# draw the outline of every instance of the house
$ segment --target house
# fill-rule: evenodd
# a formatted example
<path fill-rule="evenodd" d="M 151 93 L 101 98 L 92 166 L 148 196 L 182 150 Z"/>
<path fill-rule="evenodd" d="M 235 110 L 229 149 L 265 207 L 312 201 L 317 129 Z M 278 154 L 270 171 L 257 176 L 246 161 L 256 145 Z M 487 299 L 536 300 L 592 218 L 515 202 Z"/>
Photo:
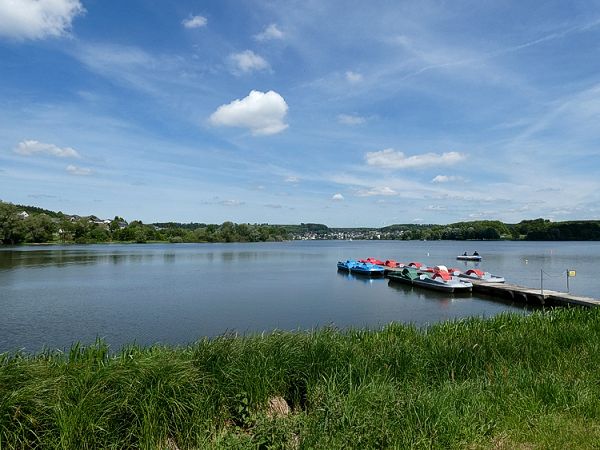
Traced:
<path fill-rule="evenodd" d="M 30 215 L 25 211 L 21 211 L 23 212 L 18 213 L 17 216 L 22 219 L 27 219 Z"/>

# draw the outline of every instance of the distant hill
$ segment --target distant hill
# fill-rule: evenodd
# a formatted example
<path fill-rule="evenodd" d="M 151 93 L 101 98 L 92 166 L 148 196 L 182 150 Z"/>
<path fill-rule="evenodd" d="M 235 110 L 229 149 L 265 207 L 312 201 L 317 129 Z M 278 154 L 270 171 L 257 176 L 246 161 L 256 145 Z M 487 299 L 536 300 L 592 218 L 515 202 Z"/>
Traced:
<path fill-rule="evenodd" d="M 13 244 L 23 242 L 46 242 L 53 240 L 81 242 L 135 241 L 142 242 L 149 240 L 180 242 L 253 242 L 271 240 L 298 239 L 363 239 L 492 240 L 498 239 L 511 240 L 600 240 L 600 220 L 590 220 L 555 222 L 543 218 L 521 221 L 515 225 L 495 220 L 467 221 L 444 225 L 434 224 L 395 224 L 380 228 L 365 227 L 331 228 L 324 224 L 310 223 L 269 225 L 226 222 L 222 224 L 159 222 L 148 225 L 135 220 L 128 224 L 119 217 L 104 221 L 94 216 L 79 217 L 34 206 L 7 203 L 0 201 L 0 242 Z"/>
<path fill-rule="evenodd" d="M 23 205 L 17 204 L 12 204 L 20 211 L 24 211 L 30 214 L 47 214 L 49 217 L 60 218 L 66 215 L 61 212 L 57 212 L 38 207 L 34 206 Z"/>

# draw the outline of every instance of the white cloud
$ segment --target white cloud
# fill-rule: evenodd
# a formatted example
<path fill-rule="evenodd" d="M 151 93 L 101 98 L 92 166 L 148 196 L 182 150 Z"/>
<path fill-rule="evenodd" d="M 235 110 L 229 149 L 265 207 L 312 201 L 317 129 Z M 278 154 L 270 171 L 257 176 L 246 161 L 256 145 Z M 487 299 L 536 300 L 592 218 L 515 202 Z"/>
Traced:
<path fill-rule="evenodd" d="M 62 36 L 68 32 L 75 17 L 85 11 L 79 0 L 0 0 L 0 35 L 20 40 L 29 39 L 39 39 L 51 36 Z"/>
<path fill-rule="evenodd" d="M 355 72 L 351 71 L 347 71 L 345 75 L 346 76 L 346 80 L 351 83 L 357 83 L 362 82 L 363 78 L 362 74 Z"/>
<path fill-rule="evenodd" d="M 238 53 L 231 54 L 229 57 L 230 62 L 233 66 L 235 72 L 248 73 L 253 71 L 257 71 L 269 69 L 270 65 L 266 60 L 259 55 L 250 50 L 245 50 L 245 51 Z"/>
<path fill-rule="evenodd" d="M 61 148 L 53 144 L 42 143 L 36 140 L 26 140 L 21 142 L 20 142 L 14 150 L 17 154 L 25 156 L 31 156 L 37 154 L 44 154 L 64 158 L 79 158 L 80 156 L 76 150 L 70 147 Z"/>
<path fill-rule="evenodd" d="M 73 165 L 69 165 L 66 167 L 66 171 L 71 174 L 74 175 L 86 176 L 91 174 L 92 170 L 88 168 L 81 167 Z"/>
<path fill-rule="evenodd" d="M 271 24 L 265 28 L 266 29 L 254 36 L 255 39 L 259 41 L 273 40 L 278 39 L 284 39 L 285 35 L 277 26 L 276 24 Z"/>
<path fill-rule="evenodd" d="M 344 199 L 343 195 L 341 193 L 337 193 L 333 195 L 331 199 L 334 201 L 343 201 Z"/>
<path fill-rule="evenodd" d="M 431 211 L 443 211 L 447 210 L 447 207 L 442 205 L 429 205 L 424 209 Z"/>
<path fill-rule="evenodd" d="M 464 181 L 464 178 L 459 176 L 438 175 L 432 179 L 431 182 L 434 183 L 443 183 L 455 181 Z"/>
<path fill-rule="evenodd" d="M 199 15 L 194 15 L 196 16 L 191 16 L 188 18 L 182 21 L 182 25 L 186 28 L 190 29 L 199 28 L 206 26 L 207 22 L 207 21 L 206 17 Z"/>
<path fill-rule="evenodd" d="M 358 190 L 357 195 L 362 197 L 377 196 L 386 196 L 395 195 L 398 193 L 389 187 L 386 186 L 382 187 L 377 187 L 369 189 L 363 190 Z"/>
<path fill-rule="evenodd" d="M 230 206 L 234 207 L 241 206 L 245 204 L 245 202 L 235 199 L 226 199 L 218 202 L 218 204 L 222 205 L 223 206 Z"/>
<path fill-rule="evenodd" d="M 300 180 L 300 178 L 296 176 L 289 176 L 285 178 L 285 182 L 292 183 L 298 183 Z"/>
<path fill-rule="evenodd" d="M 138 47 L 107 44 L 97 44 L 80 42 L 71 50 L 74 57 L 92 71 L 115 82 L 165 100 L 178 88 L 189 90 L 198 88 L 203 89 L 195 81 L 183 75 L 185 70 L 184 63 L 180 58 L 174 55 L 150 53 Z"/>
<path fill-rule="evenodd" d="M 213 125 L 220 126 L 242 127 L 250 129 L 253 135 L 270 135 L 278 133 L 286 129 L 289 126 L 284 121 L 288 108 L 287 104 L 281 95 L 273 91 L 263 92 L 252 90 L 247 97 L 241 99 L 237 99 L 228 104 L 222 105 L 210 116 L 210 121 Z"/>
<path fill-rule="evenodd" d="M 401 169 L 440 165 L 448 165 L 457 163 L 465 159 L 466 155 L 456 152 L 448 152 L 440 154 L 432 153 L 428 153 L 406 157 L 403 152 L 396 151 L 390 148 L 380 151 L 366 153 L 365 158 L 368 165 L 392 169 Z"/>
<path fill-rule="evenodd" d="M 366 122 L 365 118 L 357 115 L 353 115 L 341 114 L 337 116 L 338 121 L 340 124 L 349 125 L 357 125 L 362 124 Z"/>

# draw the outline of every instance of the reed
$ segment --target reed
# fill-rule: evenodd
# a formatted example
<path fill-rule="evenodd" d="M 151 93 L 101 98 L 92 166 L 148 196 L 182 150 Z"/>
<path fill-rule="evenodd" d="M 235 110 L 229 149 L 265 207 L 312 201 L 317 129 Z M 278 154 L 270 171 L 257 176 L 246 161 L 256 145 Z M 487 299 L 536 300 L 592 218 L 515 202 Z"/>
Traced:
<path fill-rule="evenodd" d="M 113 353 L 102 340 L 90 346 L 74 345 L 69 352 L 47 351 L 34 355 L 16 353 L 0 355 L 0 448 L 391 448 L 593 448 L 600 440 L 600 310 L 562 309 L 523 316 L 507 314 L 487 319 L 470 319 L 443 323 L 422 329 L 394 323 L 380 330 L 340 330 L 329 328 L 306 332 L 279 332 L 249 336 L 226 335 L 213 339 L 204 339 L 186 347 L 127 347 Z"/>

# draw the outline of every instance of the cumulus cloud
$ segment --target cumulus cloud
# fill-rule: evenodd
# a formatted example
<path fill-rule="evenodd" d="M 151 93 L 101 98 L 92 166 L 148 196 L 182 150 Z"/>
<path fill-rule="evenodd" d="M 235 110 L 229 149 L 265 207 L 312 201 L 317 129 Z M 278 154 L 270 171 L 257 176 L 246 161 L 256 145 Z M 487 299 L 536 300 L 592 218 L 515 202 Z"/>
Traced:
<path fill-rule="evenodd" d="M 210 116 L 210 121 L 213 125 L 220 126 L 226 126 L 247 128 L 251 131 L 253 135 L 270 135 L 278 133 L 286 129 L 288 126 L 284 121 L 288 108 L 287 104 L 281 95 L 273 91 L 263 92 L 252 90 L 247 97 L 241 99 L 237 99 L 228 104 L 222 105 Z"/>
<path fill-rule="evenodd" d="M 362 124 L 366 122 L 366 118 L 356 115 L 341 114 L 337 116 L 337 118 L 339 123 L 345 125 L 357 125 Z"/>
<path fill-rule="evenodd" d="M 464 178 L 459 176 L 438 175 L 432 179 L 431 182 L 434 183 L 443 183 L 455 181 L 464 181 Z"/>
<path fill-rule="evenodd" d="M 390 169 L 401 169 L 422 167 L 440 165 L 448 165 L 457 163 L 465 159 L 465 155 L 458 152 L 446 152 L 441 154 L 431 153 L 427 153 L 408 157 L 402 152 L 390 148 L 379 151 L 366 153 L 365 158 L 368 165 Z"/>
<path fill-rule="evenodd" d="M 248 73 L 253 71 L 257 71 L 269 69 L 270 65 L 264 58 L 250 50 L 246 50 L 242 52 L 231 54 L 229 60 L 233 67 L 235 72 Z"/>
<path fill-rule="evenodd" d="M 331 199 L 334 201 L 342 201 L 344 200 L 344 196 L 340 193 L 337 193 L 333 195 Z"/>
<path fill-rule="evenodd" d="M 47 37 L 55 37 L 67 34 L 75 17 L 85 11 L 79 0 L 0 0 L 0 36 L 21 40 L 32 39 L 41 39 Z"/>
<path fill-rule="evenodd" d="M 363 78 L 362 74 L 355 72 L 351 71 L 347 71 L 345 75 L 346 76 L 346 80 L 351 83 L 356 83 L 360 82 L 364 79 Z"/>
<path fill-rule="evenodd" d="M 386 186 L 382 187 L 377 187 L 369 189 L 361 190 L 357 192 L 357 195 L 362 197 L 377 196 L 386 196 L 395 195 L 398 193 L 389 187 Z"/>
<path fill-rule="evenodd" d="M 81 167 L 73 165 L 67 165 L 66 170 L 69 174 L 82 176 L 86 176 L 92 174 L 92 170 L 88 168 Z"/>
<path fill-rule="evenodd" d="M 274 40 L 279 40 L 285 37 L 284 33 L 274 24 L 271 24 L 265 28 L 266 29 L 254 36 L 255 39 L 259 41 Z"/>
<path fill-rule="evenodd" d="M 206 26 L 207 22 L 207 18 L 203 16 L 199 15 L 194 15 L 196 16 L 191 16 L 188 18 L 182 21 L 182 25 L 186 28 L 190 29 L 199 28 Z"/>
<path fill-rule="evenodd" d="M 21 142 L 20 142 L 14 150 L 17 154 L 25 156 L 32 156 L 38 154 L 43 154 L 63 158 L 79 158 L 80 156 L 76 150 L 70 147 L 61 148 L 53 144 L 43 143 L 36 140 L 26 140 Z"/>

